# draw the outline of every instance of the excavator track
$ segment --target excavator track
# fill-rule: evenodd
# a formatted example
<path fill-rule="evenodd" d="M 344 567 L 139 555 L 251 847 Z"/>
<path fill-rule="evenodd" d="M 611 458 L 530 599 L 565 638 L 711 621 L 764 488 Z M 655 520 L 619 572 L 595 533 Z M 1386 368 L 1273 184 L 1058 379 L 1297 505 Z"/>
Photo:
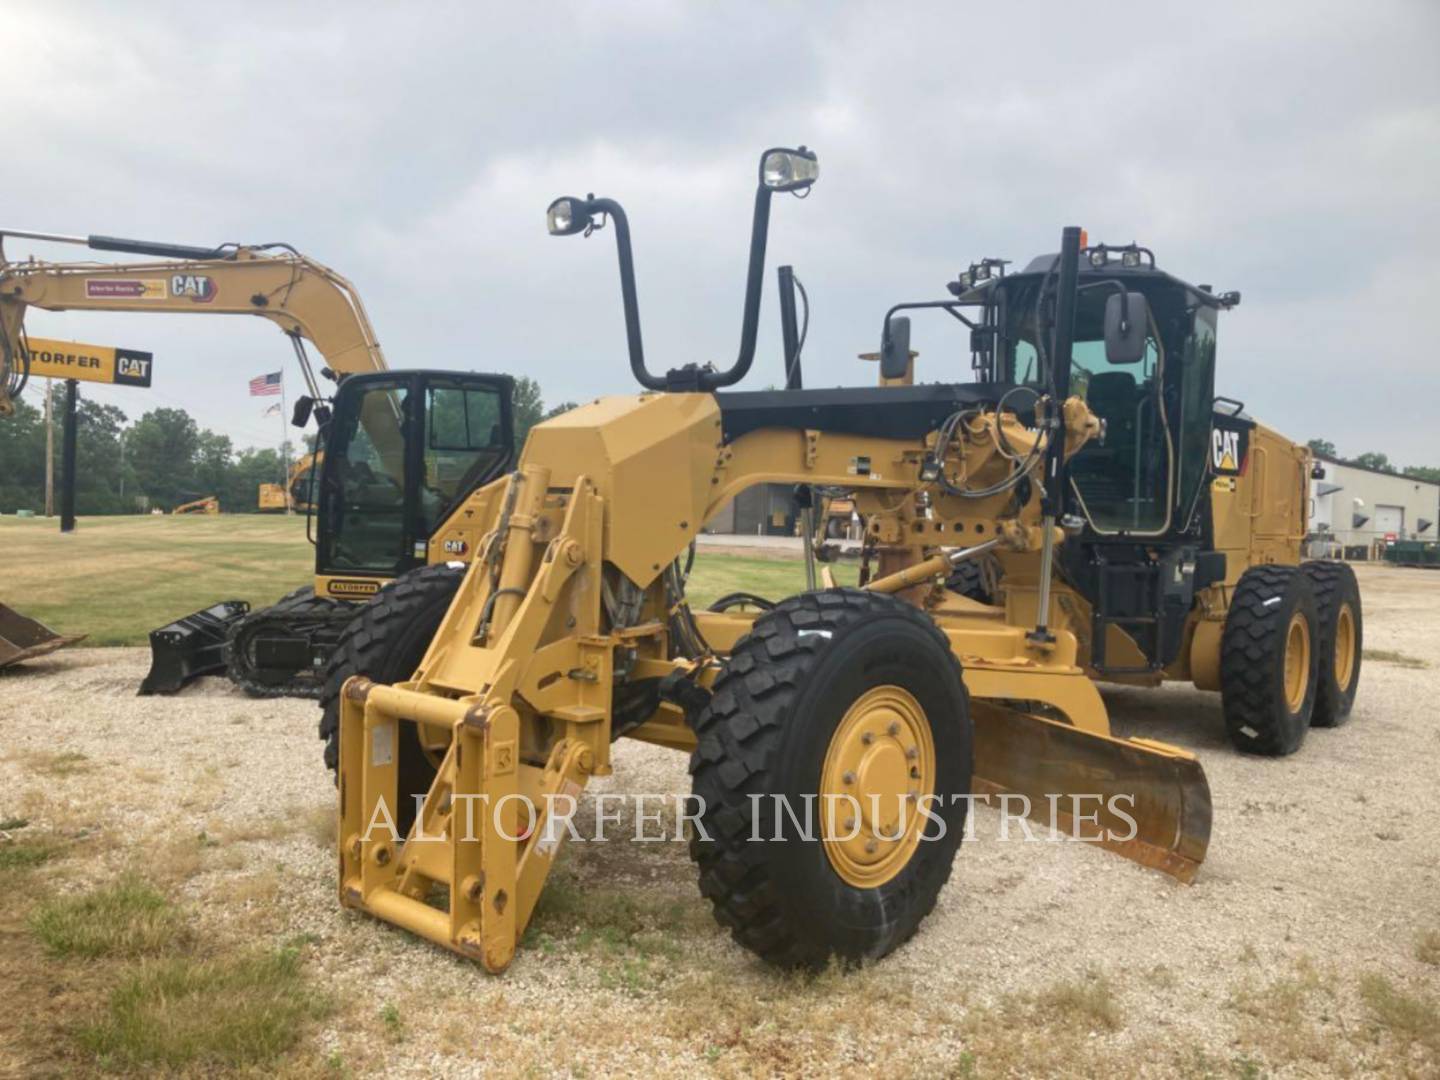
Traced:
<path fill-rule="evenodd" d="M 325 666 L 344 628 L 356 611 L 355 605 L 316 596 L 308 586 L 288 594 L 275 604 L 242 618 L 231 628 L 224 648 L 229 679 L 250 696 L 319 698 L 322 690 Z"/>

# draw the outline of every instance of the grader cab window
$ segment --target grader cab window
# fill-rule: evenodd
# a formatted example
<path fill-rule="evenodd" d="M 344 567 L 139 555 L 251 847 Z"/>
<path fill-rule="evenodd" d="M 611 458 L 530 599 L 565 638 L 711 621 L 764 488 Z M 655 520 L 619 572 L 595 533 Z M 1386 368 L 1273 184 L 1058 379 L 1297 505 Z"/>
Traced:
<path fill-rule="evenodd" d="M 1172 484 L 1171 431 L 1173 424 L 1164 407 L 1163 385 L 1166 378 L 1163 347 L 1152 331 L 1143 360 L 1133 364 L 1109 364 L 1104 341 L 1104 303 L 1113 290 L 1098 287 L 1082 289 L 1078 297 L 1069 392 L 1082 398 L 1105 423 L 1104 441 L 1088 443 L 1073 459 L 1070 470 L 1072 490 L 1093 528 L 1100 532 L 1160 533 L 1169 526 Z M 1009 285 L 1003 297 L 1003 348 L 998 359 L 1000 380 L 1039 385 L 1044 377 L 1036 345 L 1036 309 L 1039 283 L 1033 280 Z"/>
<path fill-rule="evenodd" d="M 1096 531 L 1150 533 L 1164 531 L 1169 522 L 1172 459 L 1168 418 L 1164 411 L 1162 349 L 1152 333 L 1144 356 L 1139 363 L 1113 365 L 1107 362 L 1103 323 L 1107 290 L 1095 289 L 1081 292 L 1077 309 L 1070 392 L 1083 398 L 1105 425 L 1104 440 L 1084 446 L 1072 462 L 1070 473 L 1072 488 Z"/>

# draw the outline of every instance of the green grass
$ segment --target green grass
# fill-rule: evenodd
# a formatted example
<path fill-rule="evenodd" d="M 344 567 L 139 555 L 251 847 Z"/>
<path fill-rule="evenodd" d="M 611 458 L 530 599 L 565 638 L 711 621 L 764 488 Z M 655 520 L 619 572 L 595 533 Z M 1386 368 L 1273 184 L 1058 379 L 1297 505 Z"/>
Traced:
<path fill-rule="evenodd" d="M 305 537 L 305 518 L 261 515 L 153 516 L 81 517 L 73 534 L 60 536 L 57 520 L 0 517 L 0 549 L 6 552 L 6 579 L 0 601 L 64 634 L 87 634 L 90 646 L 144 646 L 150 630 L 226 599 L 245 599 L 257 608 L 308 582 L 313 572 L 313 549 Z M 775 601 L 804 590 L 804 570 L 798 554 L 792 559 L 717 554 L 700 551 L 690 581 L 689 596 L 697 609 L 732 591 L 749 591 Z M 837 582 L 855 584 L 855 563 L 834 564 Z"/>
<path fill-rule="evenodd" d="M 232 1069 L 271 1063 L 294 1045 L 308 1021 L 327 1015 L 331 1007 L 329 999 L 306 983 L 297 950 L 288 950 L 200 960 L 183 958 L 142 966 L 124 980 L 111 995 L 105 1016 L 80 1030 L 80 1043 L 109 1067 L 159 1066 L 170 1069 L 203 1070 Z"/>
<path fill-rule="evenodd" d="M 145 645 L 150 631 L 183 615 L 226 599 L 247 599 L 254 605 L 267 604 L 308 580 L 313 571 L 313 550 L 306 540 L 304 517 L 234 515 L 170 517 L 144 516 L 80 518 L 75 532 L 65 537 L 58 533 L 58 519 L 0 517 L 0 548 L 6 551 L 6 580 L 0 601 L 63 634 L 87 634 L 92 645 Z"/>
<path fill-rule="evenodd" d="M 57 849 L 53 845 L 43 842 L 17 842 L 0 843 L 0 872 L 28 870 L 49 861 L 56 853 Z"/>
<path fill-rule="evenodd" d="M 732 592 L 744 591 L 777 601 L 805 590 L 804 568 L 798 552 L 793 559 L 756 557 L 708 553 L 702 549 L 698 553 L 687 589 L 687 595 L 695 609 L 703 608 L 722 596 Z M 857 581 L 858 567 L 853 561 L 831 564 L 837 584 L 853 586 Z"/>
<path fill-rule="evenodd" d="M 39 903 L 31 917 L 31 929 L 52 955 L 81 957 L 91 959 L 107 956 L 138 956 L 159 954 L 185 942 L 189 936 L 180 915 L 157 891 L 137 880 L 128 878 L 81 895 L 56 897 Z"/>

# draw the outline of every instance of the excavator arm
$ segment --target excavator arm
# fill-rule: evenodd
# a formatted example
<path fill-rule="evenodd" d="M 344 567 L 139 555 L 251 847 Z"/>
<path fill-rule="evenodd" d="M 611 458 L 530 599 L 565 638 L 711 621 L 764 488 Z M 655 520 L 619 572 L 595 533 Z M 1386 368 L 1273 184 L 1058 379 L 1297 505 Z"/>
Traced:
<path fill-rule="evenodd" d="M 340 274 L 282 244 L 226 245 L 214 249 L 94 236 L 81 237 L 0 229 L 0 417 L 13 412 L 13 401 L 23 387 L 29 369 L 23 326 L 27 309 L 254 315 L 271 320 L 295 342 L 309 392 L 314 399 L 322 396 L 300 343 L 310 341 L 334 376 L 388 369 L 384 356 L 356 289 Z M 6 238 L 25 238 L 82 245 L 98 251 L 157 256 L 166 261 L 121 263 L 9 261 L 3 247 Z"/>

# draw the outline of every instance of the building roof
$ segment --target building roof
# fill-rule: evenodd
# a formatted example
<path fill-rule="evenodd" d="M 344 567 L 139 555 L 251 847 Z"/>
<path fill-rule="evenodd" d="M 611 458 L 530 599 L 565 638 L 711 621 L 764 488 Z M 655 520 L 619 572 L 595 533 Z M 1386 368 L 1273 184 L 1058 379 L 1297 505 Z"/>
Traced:
<path fill-rule="evenodd" d="M 1355 470 L 1412 482 L 1416 484 L 1422 484 L 1440 489 L 1440 482 L 1432 481 L 1418 477 L 1407 475 L 1401 472 L 1374 468 L 1360 465 L 1333 456 L 1311 452 L 1317 460 Z"/>

